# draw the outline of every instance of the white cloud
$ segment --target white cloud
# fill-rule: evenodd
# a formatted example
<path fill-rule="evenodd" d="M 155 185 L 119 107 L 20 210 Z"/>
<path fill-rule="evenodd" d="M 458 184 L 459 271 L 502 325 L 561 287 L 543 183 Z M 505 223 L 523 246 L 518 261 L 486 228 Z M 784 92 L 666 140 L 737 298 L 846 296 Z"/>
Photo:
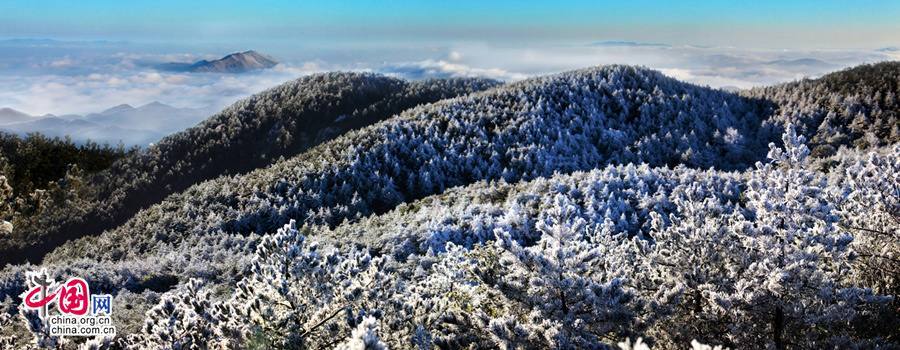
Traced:
<path fill-rule="evenodd" d="M 61 59 L 55 60 L 49 63 L 49 66 L 53 68 L 65 68 L 73 66 L 75 63 L 75 61 L 68 57 L 66 57 Z"/>
<path fill-rule="evenodd" d="M 388 75 L 411 79 L 437 78 L 460 77 L 483 77 L 507 81 L 512 81 L 519 80 L 529 77 L 526 74 L 516 73 L 497 68 L 476 68 L 463 64 L 450 62 L 443 60 L 423 60 L 423 61 L 392 64 L 387 65 L 377 70 Z"/>
<path fill-rule="evenodd" d="M 97 112 L 122 103 L 137 105 L 158 101 L 175 106 L 208 109 L 220 109 L 242 98 L 311 72 L 302 68 L 284 68 L 265 72 L 237 75 L 191 74 L 137 71 L 133 72 L 97 73 L 82 75 L 46 75 L 23 77 L 0 76 L 0 106 L 9 107 L 34 115 L 51 114 L 84 114 Z"/>
<path fill-rule="evenodd" d="M 852 50 L 759 50 L 687 46 L 607 45 L 562 45 L 500 46 L 477 43 L 464 43 L 442 46 L 430 46 L 408 52 L 374 51 L 361 54 L 353 48 L 320 54 L 301 53 L 302 60 L 291 61 L 289 53 L 281 55 L 286 62 L 266 71 L 239 75 L 194 74 L 156 71 L 153 67 L 161 62 L 187 62 L 218 57 L 211 54 L 167 53 L 160 49 L 157 53 L 74 51 L 67 49 L 53 55 L 23 58 L 8 49 L 0 57 L 0 107 L 11 107 L 32 114 L 81 114 L 95 112 L 123 103 L 138 105 L 156 101 L 179 107 L 218 109 L 246 96 L 306 74 L 332 70 L 371 71 L 411 79 L 439 77 L 487 77 L 507 81 L 521 80 L 528 77 L 605 64 L 629 64 L 649 67 L 681 80 L 710 86 L 747 88 L 815 76 L 855 64 L 900 58 L 900 51 Z"/>

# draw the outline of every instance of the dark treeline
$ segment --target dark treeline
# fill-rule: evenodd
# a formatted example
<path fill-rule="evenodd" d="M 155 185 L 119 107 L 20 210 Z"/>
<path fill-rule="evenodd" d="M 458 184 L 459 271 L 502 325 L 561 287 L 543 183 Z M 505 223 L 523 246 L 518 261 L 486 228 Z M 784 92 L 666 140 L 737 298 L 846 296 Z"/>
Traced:
<path fill-rule="evenodd" d="M 136 152 L 136 149 L 126 151 L 123 146 L 114 147 L 90 142 L 78 145 L 68 138 L 49 138 L 40 134 L 34 133 L 23 138 L 16 135 L 0 132 L 0 224 L 0 235 L 6 239 L 15 238 L 13 234 L 21 229 L 34 227 L 48 211 L 59 211 L 78 212 L 77 208 L 87 196 L 85 177 L 108 168 L 115 161 Z"/>
<path fill-rule="evenodd" d="M 83 144 L 77 144 L 68 138 L 50 138 L 34 132 L 23 138 L 13 134 L 0 132 L 0 175 L 5 176 L 15 195 L 27 195 L 35 190 L 47 188 L 48 183 L 63 178 L 70 166 L 74 165 L 88 175 L 106 169 L 115 161 L 130 153 L 121 145 L 114 147 L 106 144 L 102 145 L 90 141 Z"/>

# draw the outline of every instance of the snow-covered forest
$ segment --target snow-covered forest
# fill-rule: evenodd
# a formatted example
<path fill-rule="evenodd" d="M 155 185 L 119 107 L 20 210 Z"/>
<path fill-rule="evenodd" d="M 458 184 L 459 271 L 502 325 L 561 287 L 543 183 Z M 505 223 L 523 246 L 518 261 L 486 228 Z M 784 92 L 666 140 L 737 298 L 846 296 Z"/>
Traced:
<path fill-rule="evenodd" d="M 187 131 L 168 137 L 151 149 L 127 154 L 85 182 L 86 194 L 40 212 L 46 217 L 1 238 L 8 263 L 0 273 L 0 344 L 13 348 L 158 349 L 280 348 L 405 349 L 503 348 L 740 349 L 900 348 L 900 130 L 900 62 L 855 67 L 818 78 L 734 93 L 685 83 L 643 67 L 602 66 L 504 84 L 477 78 L 412 82 L 370 74 L 328 73 L 298 79 L 240 102 Z M 117 338 L 52 338 L 34 313 L 19 307 L 26 272 L 45 267 L 55 277 L 84 276 L 94 292 L 114 295 Z"/>
<path fill-rule="evenodd" d="M 417 105 L 482 90 L 497 85 L 495 81 L 483 79 L 446 79 L 409 82 L 388 77 L 357 73 L 330 73 L 305 77 L 279 86 L 239 102 L 194 127 L 167 137 L 143 152 L 134 152 L 102 172 L 92 173 L 79 180 L 87 186 L 65 200 L 44 202 L 40 209 L 14 216 L 12 223 L 16 228 L 11 236 L 0 237 L 0 263 L 18 263 L 40 257 L 66 240 L 99 233 L 120 225 L 139 210 L 158 202 L 170 194 L 180 192 L 192 185 L 219 176 L 242 173 L 265 166 L 283 157 L 291 157 L 317 144 Z M 61 156 L 61 152 L 43 152 L 52 160 Z M 27 197 L 30 193 L 22 193 L 19 197 Z"/>

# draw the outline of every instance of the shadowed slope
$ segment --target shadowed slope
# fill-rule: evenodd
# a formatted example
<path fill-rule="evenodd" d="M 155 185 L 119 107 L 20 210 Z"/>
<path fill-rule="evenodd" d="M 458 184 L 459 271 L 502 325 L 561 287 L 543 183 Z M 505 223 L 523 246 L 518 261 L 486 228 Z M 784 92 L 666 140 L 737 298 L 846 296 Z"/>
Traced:
<path fill-rule="evenodd" d="M 51 209 L 37 226 L 20 228 L 11 236 L 0 238 L 0 262 L 39 261 L 43 254 L 69 239 L 96 234 L 120 224 L 142 208 L 158 202 L 169 194 L 179 192 L 196 183 L 219 176 L 244 172 L 270 164 L 281 157 L 288 157 L 350 130 L 370 124 L 417 105 L 485 89 L 497 85 L 495 81 L 480 79 L 431 80 L 412 82 L 371 74 L 349 73 L 329 73 L 309 76 L 290 82 L 238 102 L 194 127 L 167 137 L 145 151 L 118 161 L 108 170 L 89 179 L 91 195 L 81 202 Z"/>
<path fill-rule="evenodd" d="M 191 187 L 144 211 L 119 228 L 62 250 L 80 256 L 104 256 L 116 259 L 152 252 L 157 244 L 176 243 L 189 236 L 222 233 L 269 232 L 292 219 L 311 225 L 332 225 L 374 213 L 383 213 L 399 204 L 441 192 L 447 188 L 485 180 L 503 179 L 509 182 L 601 167 L 610 163 L 645 162 L 653 166 L 683 164 L 693 167 L 743 168 L 761 158 L 770 130 L 759 130 L 759 116 L 766 104 L 725 92 L 679 82 L 654 71 L 624 66 L 609 66 L 538 78 L 409 110 L 396 117 L 337 138 L 289 160 L 244 175 L 220 178 Z"/>

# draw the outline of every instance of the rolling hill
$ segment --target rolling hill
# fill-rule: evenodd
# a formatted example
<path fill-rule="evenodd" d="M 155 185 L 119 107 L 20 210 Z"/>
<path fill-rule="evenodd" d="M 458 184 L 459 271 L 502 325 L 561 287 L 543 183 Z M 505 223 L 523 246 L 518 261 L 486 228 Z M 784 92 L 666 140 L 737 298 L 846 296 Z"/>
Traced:
<path fill-rule="evenodd" d="M 87 179 L 91 195 L 79 203 L 73 203 L 76 207 L 52 208 L 42 216 L 40 224 L 19 229 L 13 236 L 0 238 L 0 261 L 5 262 L 39 259 L 46 252 L 69 239 L 98 233 L 118 225 L 141 209 L 197 183 L 220 176 L 242 173 L 271 163 L 282 157 L 289 157 L 317 144 L 353 129 L 367 125 L 413 106 L 488 88 L 498 83 L 482 79 L 456 79 L 410 82 L 369 74 L 347 73 L 330 73 L 304 77 L 241 101 L 194 127 L 164 138 L 152 147 L 118 161 L 106 171 L 94 175 Z"/>
<path fill-rule="evenodd" d="M 686 84 L 649 70 L 623 66 L 608 66 L 533 79 L 411 109 L 389 119 L 331 140 L 291 158 L 243 175 L 221 177 L 192 186 L 137 214 L 123 225 L 83 244 L 102 249 L 71 248 L 80 253 L 125 259 L 192 236 L 260 233 L 269 232 L 293 219 L 305 224 L 332 226 L 364 216 L 386 212 L 401 203 L 442 192 L 446 189 L 483 180 L 518 181 L 617 164 L 644 162 L 652 166 L 683 165 L 700 168 L 744 169 L 763 157 L 765 146 L 779 131 L 760 127 L 767 103 L 712 89 Z"/>
<path fill-rule="evenodd" d="M 808 79 L 762 88 L 757 88 L 746 92 L 747 96 L 770 100 L 778 106 L 775 113 L 785 120 L 793 121 L 803 126 L 802 132 L 809 136 L 814 154 L 821 156 L 833 155 L 840 146 L 873 147 L 888 145 L 900 141 L 900 61 L 863 65 L 828 74 L 818 79 Z"/>

